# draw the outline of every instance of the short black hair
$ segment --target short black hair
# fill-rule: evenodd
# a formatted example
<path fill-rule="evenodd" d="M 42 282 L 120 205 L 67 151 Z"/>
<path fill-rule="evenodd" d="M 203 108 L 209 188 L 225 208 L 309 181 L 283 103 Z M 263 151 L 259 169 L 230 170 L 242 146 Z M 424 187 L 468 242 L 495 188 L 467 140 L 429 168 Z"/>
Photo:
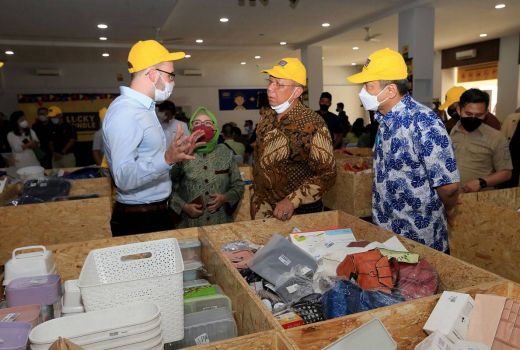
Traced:
<path fill-rule="evenodd" d="M 253 125 L 253 121 L 251 120 L 245 120 L 245 124 L 246 123 Z"/>
<path fill-rule="evenodd" d="M 21 117 L 25 116 L 24 112 L 20 110 L 19 110 L 11 113 L 10 118 L 10 122 L 11 128 L 15 135 L 20 136 L 21 136 L 20 129 L 19 124 L 18 126 L 18 121 Z"/>
<path fill-rule="evenodd" d="M 344 107 L 344 103 L 340 102 L 338 104 L 337 102 L 337 107 L 345 108 Z"/>
<path fill-rule="evenodd" d="M 176 105 L 171 101 L 167 100 L 157 105 L 157 106 L 160 111 L 170 111 L 174 116 L 176 113 Z"/>
<path fill-rule="evenodd" d="M 233 130 L 234 126 L 232 124 L 228 123 L 227 123 L 222 126 L 222 133 L 224 137 L 233 137 Z"/>
<path fill-rule="evenodd" d="M 380 81 L 381 85 L 383 88 L 391 84 L 395 84 L 397 88 L 400 95 L 403 96 L 407 94 L 409 90 L 409 83 L 407 79 L 403 79 L 399 80 L 382 80 Z"/>
<path fill-rule="evenodd" d="M 459 105 L 461 109 L 465 107 L 467 104 L 472 103 L 484 103 L 487 111 L 489 104 L 489 95 L 485 92 L 479 89 L 472 88 L 465 91 L 461 96 L 459 101 Z"/>
<path fill-rule="evenodd" d="M 322 92 L 320 96 L 320 99 L 325 98 L 329 98 L 327 99 L 332 100 L 332 95 L 328 92 Z"/>

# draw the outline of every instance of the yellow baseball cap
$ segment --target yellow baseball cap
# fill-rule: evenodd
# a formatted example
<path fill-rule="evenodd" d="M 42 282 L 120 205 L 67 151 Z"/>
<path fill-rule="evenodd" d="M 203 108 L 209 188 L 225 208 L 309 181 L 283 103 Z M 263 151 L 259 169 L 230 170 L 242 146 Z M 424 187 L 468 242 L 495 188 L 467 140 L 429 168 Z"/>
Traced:
<path fill-rule="evenodd" d="M 292 80 L 304 86 L 308 85 L 307 84 L 306 69 L 302 62 L 297 58 L 284 58 L 271 68 L 272 69 L 263 70 L 262 73 L 266 73 L 276 78 L 279 78 Z"/>
<path fill-rule="evenodd" d="M 1 62 L 0 60 L 0 67 L 1 69 L 4 65 L 4 62 Z"/>
<path fill-rule="evenodd" d="M 50 106 L 48 109 L 48 117 L 52 118 L 62 114 L 62 110 L 59 107 L 55 106 Z"/>
<path fill-rule="evenodd" d="M 387 80 L 399 80 L 407 78 L 408 74 L 406 64 L 402 56 L 399 52 L 386 48 L 373 52 L 367 60 L 361 72 L 347 77 L 350 82 L 357 83 L 365 83 L 370 81 Z"/>
<path fill-rule="evenodd" d="M 100 121 L 102 122 L 106 114 L 107 110 L 107 109 L 108 108 L 105 107 L 101 108 L 98 112 Z"/>
<path fill-rule="evenodd" d="M 129 69 L 129 73 L 134 73 L 163 62 L 172 61 L 181 59 L 185 57 L 185 52 L 170 52 L 160 43 L 154 40 L 147 40 L 145 41 L 140 41 L 133 45 L 129 53 L 128 59 Z"/>
<path fill-rule="evenodd" d="M 450 107 L 453 103 L 458 102 L 459 102 L 461 96 L 466 90 L 464 87 L 460 86 L 454 86 L 448 90 L 445 97 L 445 101 L 439 108 L 439 110 L 445 110 Z"/>

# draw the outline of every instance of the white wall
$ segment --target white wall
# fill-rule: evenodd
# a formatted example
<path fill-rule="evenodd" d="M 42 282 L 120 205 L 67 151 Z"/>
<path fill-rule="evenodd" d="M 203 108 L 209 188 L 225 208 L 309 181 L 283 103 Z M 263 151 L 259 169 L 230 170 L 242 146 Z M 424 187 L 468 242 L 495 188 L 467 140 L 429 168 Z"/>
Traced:
<path fill-rule="evenodd" d="M 352 123 L 359 117 L 365 118 L 365 123 L 369 122 L 369 117 L 361 105 L 358 95 L 362 87 L 361 84 L 353 84 L 347 81 L 345 77 L 359 72 L 361 68 L 360 67 L 346 66 L 326 66 L 324 69 L 324 86 L 323 90 L 331 93 L 333 98 L 331 110 L 335 114 L 336 103 L 343 102 L 345 106 L 345 110 L 349 118 L 350 123 Z"/>
<path fill-rule="evenodd" d="M 442 55 L 441 51 L 435 51 L 434 55 L 433 66 L 433 85 L 432 90 L 434 99 L 436 98 L 440 99 L 442 104 L 444 97 L 442 91 L 442 70 L 441 66 L 442 60 Z"/>

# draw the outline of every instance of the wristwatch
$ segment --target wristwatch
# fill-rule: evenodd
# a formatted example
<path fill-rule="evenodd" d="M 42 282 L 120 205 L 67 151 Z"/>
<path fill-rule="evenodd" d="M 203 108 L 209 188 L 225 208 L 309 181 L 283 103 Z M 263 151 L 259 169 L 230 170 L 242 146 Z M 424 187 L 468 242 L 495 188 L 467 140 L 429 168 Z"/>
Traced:
<path fill-rule="evenodd" d="M 480 188 L 482 189 L 486 188 L 488 184 L 487 184 L 486 180 L 482 179 L 484 178 L 479 178 Z"/>

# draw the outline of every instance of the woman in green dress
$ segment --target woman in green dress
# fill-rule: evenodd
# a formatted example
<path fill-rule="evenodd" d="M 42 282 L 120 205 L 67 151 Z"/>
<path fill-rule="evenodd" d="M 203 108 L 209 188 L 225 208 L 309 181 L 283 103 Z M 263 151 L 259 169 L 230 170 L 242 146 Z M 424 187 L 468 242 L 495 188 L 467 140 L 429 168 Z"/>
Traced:
<path fill-rule="evenodd" d="M 172 196 L 170 206 L 182 219 L 178 227 L 194 227 L 232 222 L 233 218 L 232 214 L 244 192 L 244 186 L 238 166 L 234 160 L 232 151 L 224 145 L 217 143 L 219 135 L 218 129 L 218 123 L 214 115 L 204 107 L 198 107 L 189 121 L 189 128 L 192 133 L 197 130 L 203 130 L 205 134 L 199 141 L 207 142 L 195 150 L 195 160 L 179 163 L 172 167 L 171 176 L 173 184 Z"/>

